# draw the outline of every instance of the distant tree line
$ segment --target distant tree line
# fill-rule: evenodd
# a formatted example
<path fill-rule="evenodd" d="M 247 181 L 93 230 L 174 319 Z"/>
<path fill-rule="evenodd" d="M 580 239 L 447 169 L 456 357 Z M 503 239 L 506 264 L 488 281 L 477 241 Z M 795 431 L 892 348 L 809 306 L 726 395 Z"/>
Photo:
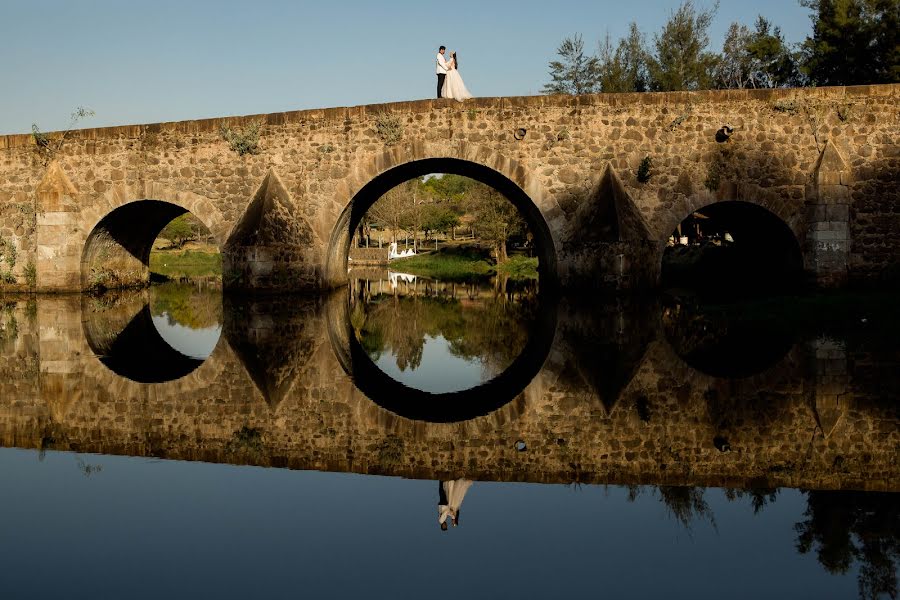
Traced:
<path fill-rule="evenodd" d="M 412 246 L 417 248 L 420 235 L 425 243 L 441 234 L 454 240 L 458 229 L 462 228 L 478 242 L 490 248 L 499 265 L 507 260 L 507 247 L 512 237 L 519 236 L 526 238 L 528 234 L 525 222 L 516 208 L 507 198 L 493 188 L 467 177 L 449 174 L 412 179 L 391 189 L 372 205 L 361 222 L 357 237 L 359 245 L 368 245 L 373 229 L 378 229 L 387 233 L 391 241 L 412 237 Z"/>
<path fill-rule="evenodd" d="M 708 32 L 718 9 L 717 2 L 707 9 L 698 8 L 692 0 L 684 0 L 671 15 L 660 31 L 648 38 L 633 21 L 627 35 L 615 42 L 607 35 L 599 44 L 596 52 L 589 53 L 580 34 L 565 39 L 557 50 L 558 58 L 549 63 L 550 81 L 544 86 L 543 93 L 575 95 L 604 92 L 632 92 L 743 88 L 766 88 L 887 83 L 900 83 L 900 0 L 798 0 L 811 11 L 812 33 L 803 42 L 793 45 L 787 43 L 779 27 L 761 15 L 752 26 L 735 22 L 730 25 L 721 52 L 711 50 Z"/>

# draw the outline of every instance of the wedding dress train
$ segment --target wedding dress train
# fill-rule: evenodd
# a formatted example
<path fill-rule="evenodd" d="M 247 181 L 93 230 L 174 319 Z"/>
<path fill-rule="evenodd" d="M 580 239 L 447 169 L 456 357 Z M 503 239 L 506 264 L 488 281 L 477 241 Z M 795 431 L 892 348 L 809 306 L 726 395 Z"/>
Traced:
<path fill-rule="evenodd" d="M 443 98 L 455 99 L 460 102 L 473 97 L 466 87 L 461 76 L 454 65 L 447 72 L 441 94 Z"/>

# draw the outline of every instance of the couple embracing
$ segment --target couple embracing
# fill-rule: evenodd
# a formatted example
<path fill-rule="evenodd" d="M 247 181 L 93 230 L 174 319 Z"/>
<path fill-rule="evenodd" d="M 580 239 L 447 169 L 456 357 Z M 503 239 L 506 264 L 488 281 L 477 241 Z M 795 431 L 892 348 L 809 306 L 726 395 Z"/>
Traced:
<path fill-rule="evenodd" d="M 473 97 L 466 87 L 458 70 L 458 60 L 456 52 L 452 52 L 448 61 L 446 57 L 446 50 L 445 46 L 440 46 L 436 59 L 437 89 L 437 97 L 455 99 L 461 102 L 465 100 Z"/>

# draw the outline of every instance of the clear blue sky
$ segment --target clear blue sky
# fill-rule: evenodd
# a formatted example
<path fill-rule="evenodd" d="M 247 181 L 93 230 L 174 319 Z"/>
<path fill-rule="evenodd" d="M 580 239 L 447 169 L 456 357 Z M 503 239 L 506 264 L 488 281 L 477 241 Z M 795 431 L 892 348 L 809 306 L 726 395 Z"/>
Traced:
<path fill-rule="evenodd" d="M 426 98 L 434 94 L 433 56 L 440 43 L 459 51 L 460 71 L 476 96 L 537 94 L 546 80 L 547 65 L 562 38 L 580 31 L 592 50 L 607 31 L 617 39 L 634 19 L 648 36 L 658 30 L 679 0 L 495 0 L 432 2 L 421 0 L 346 1 L 204 0 L 0 0 L 0 37 L 3 47 L 0 63 L 0 133 L 28 132 L 35 121 L 45 130 L 63 128 L 76 105 L 90 107 L 98 113 L 82 126 L 142 123 Z M 759 13 L 781 26 L 789 42 L 801 41 L 811 28 L 807 10 L 796 0 L 722 0 L 712 31 L 713 45 L 719 48 L 729 23 L 737 20 L 751 25 Z M 699 6 L 711 6 L 711 0 L 696 0 Z"/>

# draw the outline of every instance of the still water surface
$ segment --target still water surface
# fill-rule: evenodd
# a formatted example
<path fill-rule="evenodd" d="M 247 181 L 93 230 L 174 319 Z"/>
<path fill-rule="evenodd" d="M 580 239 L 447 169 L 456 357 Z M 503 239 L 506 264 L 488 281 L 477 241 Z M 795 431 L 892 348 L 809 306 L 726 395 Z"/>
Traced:
<path fill-rule="evenodd" d="M 545 301 L 532 288 L 383 278 L 355 279 L 348 294 L 326 300 L 225 298 L 216 289 L 173 285 L 101 298 L 8 299 L 0 303 L 0 463 L 8 521 L 0 540 L 1 579 L 5 597 L 326 597 L 543 598 L 571 594 L 611 597 L 851 598 L 896 597 L 900 553 L 898 356 L 890 295 L 762 300 L 737 307 L 669 297 L 646 303 Z"/>

